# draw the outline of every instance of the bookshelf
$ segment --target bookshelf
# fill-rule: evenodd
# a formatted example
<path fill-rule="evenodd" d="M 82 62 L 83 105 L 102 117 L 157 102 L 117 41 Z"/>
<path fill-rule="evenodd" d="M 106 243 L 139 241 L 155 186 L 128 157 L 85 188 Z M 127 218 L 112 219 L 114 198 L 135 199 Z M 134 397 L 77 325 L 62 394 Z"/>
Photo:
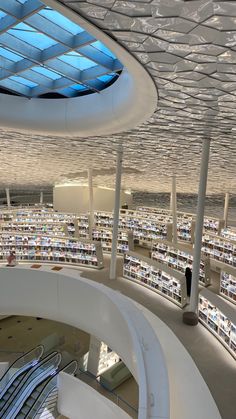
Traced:
<path fill-rule="evenodd" d="M 221 236 L 223 237 L 231 240 L 236 241 L 236 227 L 235 229 L 231 228 L 225 228 L 227 229 L 222 229 L 221 232 Z"/>
<path fill-rule="evenodd" d="M 127 279 L 133 281 L 158 293 L 167 298 L 182 308 L 187 304 L 186 283 L 184 276 L 179 272 L 173 270 L 166 265 L 145 257 L 142 257 L 138 254 L 133 252 L 129 252 L 124 255 L 123 277 Z"/>
<path fill-rule="evenodd" d="M 220 279 L 219 294 L 224 298 L 234 304 L 236 304 L 236 268 L 233 267 L 221 262 L 217 261 L 215 261 L 215 267 L 220 273 Z"/>
<path fill-rule="evenodd" d="M 119 230 L 118 235 L 118 239 L 117 250 L 118 254 L 123 254 L 129 251 L 130 250 L 134 250 L 134 244 L 133 235 L 132 231 Z M 98 229 L 94 228 L 93 231 L 92 236 L 93 234 L 93 240 L 96 241 L 101 242 L 103 252 L 106 252 L 111 253 L 112 245 L 112 230 L 106 229 Z"/>
<path fill-rule="evenodd" d="M 212 292 L 207 289 L 200 290 L 199 299 L 199 319 L 202 324 L 222 343 L 231 354 L 236 359 L 236 315 L 235 308 L 231 306 L 219 296 Z"/>
<path fill-rule="evenodd" d="M 210 256 L 211 259 L 222 262 L 231 266 L 236 267 L 236 242 L 222 237 L 210 234 L 206 234 L 203 236 L 202 247 L 202 253 L 205 255 Z"/>
<path fill-rule="evenodd" d="M 61 237 L 45 235 L 18 233 L 0 233 L 0 260 L 5 261 L 10 251 L 15 251 L 17 261 L 20 262 L 37 262 L 48 262 L 80 265 L 84 265 L 98 269 L 103 268 L 103 257 L 101 245 L 99 242 L 91 242 L 87 240 L 81 240 L 69 237 Z"/>
<path fill-rule="evenodd" d="M 153 244 L 151 254 L 151 258 L 161 263 L 165 263 L 166 264 L 173 269 L 185 274 L 186 267 L 189 267 L 192 271 L 193 265 L 193 251 L 185 247 L 179 243 L 175 245 L 169 242 L 165 241 L 158 241 Z M 200 272 L 199 281 L 203 286 L 207 286 L 211 284 L 210 277 L 210 260 L 209 256 L 202 255 L 200 266 Z"/>
<path fill-rule="evenodd" d="M 126 215 L 122 214 L 119 220 L 119 230 L 129 230 L 133 232 L 133 236 L 135 240 L 138 240 L 143 243 L 151 245 L 152 239 L 163 238 L 167 238 L 167 225 L 164 223 L 157 224 L 155 221 L 150 220 L 140 217 L 134 217 L 130 215 Z M 113 214 L 106 212 L 95 212 L 95 223 L 96 227 L 101 228 L 112 228 L 113 224 Z"/>

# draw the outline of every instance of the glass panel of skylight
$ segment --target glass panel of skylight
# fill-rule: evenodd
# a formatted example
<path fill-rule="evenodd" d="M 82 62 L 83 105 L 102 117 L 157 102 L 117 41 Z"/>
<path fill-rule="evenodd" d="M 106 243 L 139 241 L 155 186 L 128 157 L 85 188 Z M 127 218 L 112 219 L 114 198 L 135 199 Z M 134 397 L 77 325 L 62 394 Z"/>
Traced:
<path fill-rule="evenodd" d="M 6 15 L 3 11 L 0 10 L 0 19 L 4 18 Z"/>
<path fill-rule="evenodd" d="M 114 59 L 116 59 L 116 57 L 102 42 L 98 41 L 91 43 L 91 46 L 95 47 L 97 49 L 107 55 L 113 58 Z"/>
<path fill-rule="evenodd" d="M 56 41 L 46 34 L 41 32 L 28 24 L 26 20 L 19 23 L 12 17 L 1 10 L 1 0 L 0 1 L 0 27 L 13 37 L 12 40 L 3 35 L 1 44 L 1 32 L 0 35 L 0 69 L 23 60 L 26 65 L 24 70 L 17 74 L 8 77 L 9 73 L 5 72 L 5 79 L 0 80 L 0 85 L 4 86 L 9 89 L 27 96 L 31 95 L 31 89 L 45 82 L 47 86 L 57 86 L 49 81 L 63 80 L 64 87 L 57 90 L 53 90 L 72 97 L 78 95 L 84 91 L 91 91 L 86 85 L 76 84 L 71 80 L 60 74 L 64 68 L 65 74 L 70 73 L 68 66 L 81 71 L 96 67 L 100 68 L 93 59 L 93 54 L 88 58 L 82 55 L 79 50 L 62 53 L 66 50 L 60 47 L 60 42 Z M 47 20 L 58 27 L 59 32 L 61 28 L 61 38 L 68 33 L 69 37 L 86 31 L 78 25 L 50 7 L 45 5 L 38 0 L 33 0 L 35 3 L 35 10 L 31 15 L 39 16 Z M 59 46 L 57 57 L 45 55 L 49 59 L 41 66 L 26 58 L 29 55 L 30 47 L 43 51 L 55 45 Z M 90 81 L 91 85 L 97 90 L 101 89 L 115 77 L 116 79 L 116 73 L 109 73 L 107 68 L 101 68 L 101 76 Z M 94 51 L 94 55 L 97 59 L 98 52 L 105 55 L 111 59 L 116 59 L 113 53 L 104 45 L 99 41 L 90 43 L 90 53 Z M 32 0 L 8 0 L 17 5 L 22 5 Z M 17 38 L 20 42 L 20 52 L 14 52 L 15 44 L 18 51 Z M 37 5 L 41 5 L 45 8 L 37 11 Z M 54 64 L 58 64 L 60 59 L 60 72 Z M 26 48 L 24 56 L 24 43 Z M 49 67 L 51 62 L 52 68 Z M 45 28 L 47 26 L 45 20 Z M 62 61 L 65 65 L 61 65 Z M 59 82 L 60 87 L 62 82 Z"/>
<path fill-rule="evenodd" d="M 92 61 L 84 57 L 77 53 L 78 52 L 73 51 L 73 52 L 68 53 L 58 57 L 61 61 L 63 61 L 80 70 L 84 70 L 95 66 L 97 64 Z"/>
<path fill-rule="evenodd" d="M 37 66 L 39 67 L 35 66 L 37 67 L 33 67 L 32 70 L 40 74 L 53 80 L 57 80 L 57 79 L 61 78 L 61 75 L 53 71 L 48 69 L 48 68 Z"/>
<path fill-rule="evenodd" d="M 22 56 L 20 56 L 14 53 L 13 52 L 2 47 L 0 47 L 0 56 L 2 56 L 12 61 L 17 62 L 23 59 Z"/>
<path fill-rule="evenodd" d="M 97 77 L 97 79 L 105 83 L 107 83 L 111 81 L 116 75 L 116 73 L 111 73 L 113 74 L 105 75 Z"/>
<path fill-rule="evenodd" d="M 13 76 L 9 77 L 9 80 L 12 80 L 18 83 L 20 83 L 30 88 L 32 88 L 37 86 L 39 85 L 35 83 L 20 76 Z"/>
<path fill-rule="evenodd" d="M 28 87 L 16 82 L 11 80 L 9 78 L 7 79 L 1 80 L 1 87 L 3 87 L 11 90 L 12 91 L 22 94 L 27 94 L 29 92 Z"/>
<path fill-rule="evenodd" d="M 84 31 L 81 27 L 76 24 L 68 19 L 58 12 L 48 7 L 44 8 L 46 9 L 41 10 L 38 14 L 49 20 L 70 33 L 74 35 L 75 35 Z"/>
<path fill-rule="evenodd" d="M 57 42 L 45 35 L 36 31 L 36 30 L 30 27 L 30 26 L 23 23 L 19 23 L 19 24 L 15 26 L 15 27 L 8 30 L 8 33 L 16 37 L 17 38 L 22 40 L 31 45 L 40 49 L 41 50 L 45 49 L 56 44 Z"/>
<path fill-rule="evenodd" d="M 23 4 L 27 2 L 29 0 L 17 0 L 18 3 Z"/>
<path fill-rule="evenodd" d="M 83 91 L 89 89 L 87 87 L 83 85 L 78 84 L 76 85 L 69 86 L 72 88 L 78 91 Z"/>

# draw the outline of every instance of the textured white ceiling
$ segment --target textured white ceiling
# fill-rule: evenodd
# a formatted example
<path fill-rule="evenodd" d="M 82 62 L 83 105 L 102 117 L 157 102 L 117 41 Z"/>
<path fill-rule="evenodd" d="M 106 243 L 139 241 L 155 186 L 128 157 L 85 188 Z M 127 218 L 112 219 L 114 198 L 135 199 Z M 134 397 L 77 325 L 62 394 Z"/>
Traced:
<path fill-rule="evenodd" d="M 44 186 L 63 181 L 81 179 L 85 176 L 84 170 L 90 166 L 96 169 L 95 183 L 113 187 L 115 158 L 114 145 L 121 139 L 124 145 L 124 167 L 123 186 L 135 190 L 166 191 L 170 189 L 170 176 L 176 172 L 178 190 L 182 192 L 197 192 L 202 137 L 211 136 L 212 140 L 208 184 L 208 193 L 222 192 L 226 189 L 236 194 L 236 131 L 231 130 L 236 126 L 236 1 L 196 0 L 192 1 L 170 0 L 137 0 L 131 1 L 109 0 L 60 0 L 64 4 L 78 12 L 104 30 L 130 51 L 146 68 L 155 80 L 159 95 L 159 100 L 155 114 L 148 122 L 129 132 L 111 137 L 83 139 L 84 140 L 54 138 L 4 131 L 0 131 L 1 147 L 0 182 L 4 185 L 33 185 Z"/>

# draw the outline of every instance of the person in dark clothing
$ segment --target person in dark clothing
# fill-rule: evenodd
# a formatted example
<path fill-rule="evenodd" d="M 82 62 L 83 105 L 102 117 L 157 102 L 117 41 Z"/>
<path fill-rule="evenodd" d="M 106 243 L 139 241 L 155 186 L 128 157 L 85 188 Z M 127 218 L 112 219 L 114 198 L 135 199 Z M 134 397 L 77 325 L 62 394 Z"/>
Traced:
<path fill-rule="evenodd" d="M 192 274 L 192 272 L 190 268 L 188 267 L 186 267 L 185 274 L 186 282 L 187 292 L 187 296 L 189 296 L 190 298 L 191 290 Z"/>

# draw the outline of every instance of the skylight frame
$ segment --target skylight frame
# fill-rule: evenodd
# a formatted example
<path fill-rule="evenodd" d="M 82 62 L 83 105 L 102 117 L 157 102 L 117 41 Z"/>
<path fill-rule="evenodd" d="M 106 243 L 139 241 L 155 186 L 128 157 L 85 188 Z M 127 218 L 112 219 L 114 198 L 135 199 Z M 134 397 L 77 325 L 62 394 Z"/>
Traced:
<path fill-rule="evenodd" d="M 68 32 L 68 19 L 62 15 L 62 20 L 65 19 L 66 24 L 63 29 L 56 23 L 39 14 L 42 11 L 53 10 L 39 0 L 29 0 L 24 3 L 20 3 L 16 0 L 1 0 L 0 6 L 0 10 L 7 15 L 0 19 L 0 43 L 5 50 L 18 56 L 22 57 L 22 59 L 15 61 L 1 55 L 1 47 L 0 51 L 0 85 L 1 88 L 14 92 L 14 88 L 10 89 L 7 80 L 12 76 L 19 76 L 29 80 L 29 84 L 35 83 L 38 78 L 37 86 L 15 90 L 16 94 L 28 97 L 36 97 L 64 91 L 63 95 L 66 97 L 74 97 L 74 90 L 77 96 L 95 92 L 99 92 L 116 80 L 123 68 L 123 66 L 113 53 L 109 55 L 93 46 L 98 40 L 78 25 L 72 22 L 73 32 L 78 26 L 78 33 L 72 33 Z M 17 29 L 14 33 L 14 28 L 21 23 L 24 23 L 34 31 L 38 31 L 52 40 L 52 45 L 40 50 L 36 44 L 33 45 L 17 37 Z M 91 61 L 91 67 L 80 69 L 60 60 L 60 57 L 71 52 L 79 53 L 85 59 Z M 39 66 L 43 69 L 57 73 L 61 77 L 54 80 L 33 70 Z M 98 77 L 115 74 L 113 79 L 106 82 Z M 77 90 L 72 88 L 76 85 L 80 85 L 84 88 Z M 103 51 L 109 51 L 105 45 Z M 55 15 L 59 13 L 55 10 Z"/>

